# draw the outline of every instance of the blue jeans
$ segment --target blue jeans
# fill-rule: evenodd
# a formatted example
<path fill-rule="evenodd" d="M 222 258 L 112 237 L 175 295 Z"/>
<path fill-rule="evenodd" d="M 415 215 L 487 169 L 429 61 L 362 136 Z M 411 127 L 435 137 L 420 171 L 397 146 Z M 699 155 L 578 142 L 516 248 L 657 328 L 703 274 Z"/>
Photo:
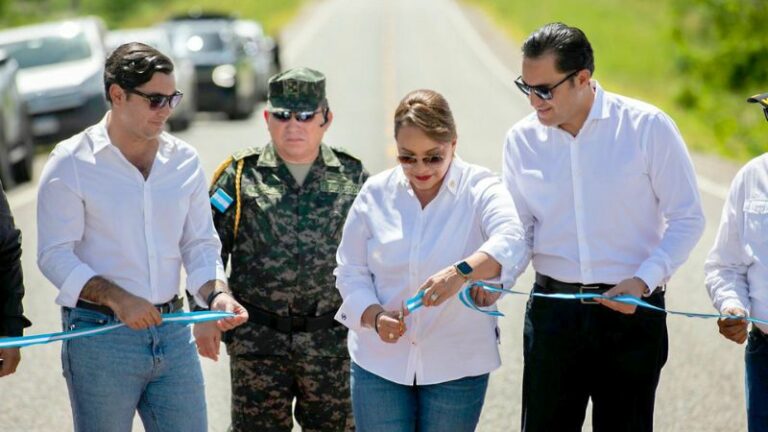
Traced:
<path fill-rule="evenodd" d="M 467 377 L 434 385 L 401 385 L 375 375 L 352 362 L 350 380 L 353 410 L 356 427 L 359 432 L 470 432 L 475 430 L 482 408 L 487 387 L 489 374 L 472 377 Z"/>
<path fill-rule="evenodd" d="M 207 432 L 207 420 L 203 378 L 198 356 L 188 326 L 177 324 L 166 324 L 137 331 L 124 327 L 99 335 L 65 341 L 62 346 L 62 365 L 69 392 L 76 432 L 116 432 L 131 431 L 134 414 L 137 409 L 147 432 L 176 431 Z M 62 308 L 62 322 L 65 330 L 88 328 L 116 322 L 113 317 L 89 310 Z"/>
<path fill-rule="evenodd" d="M 768 337 L 757 329 L 753 327 L 749 334 L 745 355 L 746 374 L 745 381 L 748 424 L 748 432 L 768 432 Z"/>

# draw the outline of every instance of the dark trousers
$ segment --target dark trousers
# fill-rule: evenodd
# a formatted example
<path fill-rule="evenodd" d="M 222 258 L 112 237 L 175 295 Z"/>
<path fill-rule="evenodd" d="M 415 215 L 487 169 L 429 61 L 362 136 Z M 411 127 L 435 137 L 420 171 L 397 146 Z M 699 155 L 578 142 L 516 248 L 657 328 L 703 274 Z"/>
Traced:
<path fill-rule="evenodd" d="M 524 362 L 522 428 L 524 432 L 558 432 L 581 431 L 589 398 L 593 403 L 593 431 L 598 432 L 652 431 L 655 394 L 661 370 L 667 360 L 668 346 L 666 314 L 638 307 L 634 315 L 625 315 L 598 304 L 584 304 L 577 300 L 566 300 L 531 297 L 528 302 L 524 328 Z M 644 300 L 664 308 L 664 292 L 658 292 Z M 534 290 L 542 291 L 538 285 L 534 285 Z"/>
<path fill-rule="evenodd" d="M 768 432 L 768 335 L 753 327 L 749 334 L 748 341 L 745 352 L 746 374 L 746 396 L 749 432 Z"/>

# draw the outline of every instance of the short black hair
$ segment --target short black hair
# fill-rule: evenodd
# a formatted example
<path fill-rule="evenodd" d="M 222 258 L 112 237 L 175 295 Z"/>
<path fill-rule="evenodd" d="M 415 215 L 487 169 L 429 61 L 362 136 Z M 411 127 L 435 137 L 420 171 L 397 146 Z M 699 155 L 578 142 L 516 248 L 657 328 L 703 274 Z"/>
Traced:
<path fill-rule="evenodd" d="M 124 89 L 133 89 L 150 81 L 156 72 L 171 74 L 175 68 L 170 58 L 151 46 L 137 42 L 130 42 L 117 47 L 109 56 L 106 61 L 104 75 L 105 92 L 107 100 L 111 102 L 109 91 L 111 85 L 115 84 Z"/>
<path fill-rule="evenodd" d="M 547 24 L 532 33 L 525 41 L 522 46 L 522 51 L 525 58 L 535 59 L 550 53 L 555 54 L 555 62 L 558 72 L 564 73 L 584 69 L 588 69 L 592 75 L 595 69 L 593 51 L 591 45 L 583 31 L 575 27 L 571 27 L 561 22 Z"/>

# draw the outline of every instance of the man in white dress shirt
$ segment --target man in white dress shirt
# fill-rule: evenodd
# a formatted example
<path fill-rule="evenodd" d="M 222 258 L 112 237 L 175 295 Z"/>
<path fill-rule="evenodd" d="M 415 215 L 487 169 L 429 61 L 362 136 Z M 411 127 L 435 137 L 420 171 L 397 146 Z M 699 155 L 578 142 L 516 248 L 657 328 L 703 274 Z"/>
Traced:
<path fill-rule="evenodd" d="M 715 243 L 705 263 L 706 284 L 715 307 L 724 315 L 748 316 L 768 321 L 768 226 L 768 155 L 764 154 L 749 162 L 735 177 L 723 209 L 719 230 Z M 722 319 L 718 321 L 719 332 L 728 339 L 740 344 L 748 340 L 745 352 L 746 376 L 746 394 L 748 425 L 750 432 L 768 431 L 768 333 L 768 325 L 754 324 L 749 334 L 747 321 L 738 319 Z M 768 92 L 748 98 L 749 102 L 761 104 L 768 121 Z"/>
<path fill-rule="evenodd" d="M 206 181 L 195 149 L 163 131 L 164 124 L 183 95 L 176 89 L 172 62 L 158 50 L 135 42 L 118 47 L 106 60 L 105 91 L 113 107 L 101 122 L 58 144 L 52 152 L 41 177 L 38 195 L 38 265 L 47 278 L 60 290 L 55 302 L 62 306 L 62 319 L 65 330 L 74 330 L 121 321 L 127 326 L 101 335 L 62 342 L 62 364 L 69 391 L 76 431 L 129 431 L 137 408 L 147 431 L 207 431 L 205 395 L 201 370 L 189 326 L 162 322 L 161 314 L 182 309 L 178 295 L 181 264 L 187 272 L 187 289 L 199 304 L 215 309 L 235 312 L 236 316 L 218 322 L 224 331 L 246 322 L 248 313 L 227 293 L 226 279 L 220 257 L 220 244 L 211 219 Z"/>
<path fill-rule="evenodd" d="M 704 219 L 692 164 L 679 131 L 667 115 L 649 104 L 604 91 L 593 78 L 594 60 L 591 45 L 581 30 L 554 22 L 534 31 L 523 44 L 522 76 L 515 81 L 536 112 L 522 119 L 508 133 L 504 150 L 503 179 L 512 194 L 533 252 L 532 262 L 536 273 L 535 293 L 603 293 L 608 296 L 630 294 L 663 308 L 665 283 L 687 258 L 703 231 Z M 525 319 L 522 429 L 526 431 L 580 431 L 588 402 L 592 399 L 594 431 L 652 431 L 655 390 L 668 353 L 665 314 L 613 301 L 585 302 L 531 297 Z"/>

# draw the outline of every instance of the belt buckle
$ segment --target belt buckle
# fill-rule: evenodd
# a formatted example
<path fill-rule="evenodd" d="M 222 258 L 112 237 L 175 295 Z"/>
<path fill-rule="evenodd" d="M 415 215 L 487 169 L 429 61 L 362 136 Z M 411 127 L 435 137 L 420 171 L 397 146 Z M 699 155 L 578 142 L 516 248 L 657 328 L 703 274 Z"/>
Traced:
<path fill-rule="evenodd" d="M 586 290 L 597 290 L 601 288 L 600 286 L 594 285 L 582 285 L 579 289 L 579 293 L 582 294 L 592 294 L 584 291 Z M 599 304 L 598 302 L 593 299 L 589 299 L 581 298 L 580 301 L 583 304 L 587 304 L 591 305 L 595 304 Z"/>
<path fill-rule="evenodd" d="M 305 331 L 307 324 L 307 319 L 305 316 L 295 315 L 291 317 L 291 330 L 297 332 Z"/>

